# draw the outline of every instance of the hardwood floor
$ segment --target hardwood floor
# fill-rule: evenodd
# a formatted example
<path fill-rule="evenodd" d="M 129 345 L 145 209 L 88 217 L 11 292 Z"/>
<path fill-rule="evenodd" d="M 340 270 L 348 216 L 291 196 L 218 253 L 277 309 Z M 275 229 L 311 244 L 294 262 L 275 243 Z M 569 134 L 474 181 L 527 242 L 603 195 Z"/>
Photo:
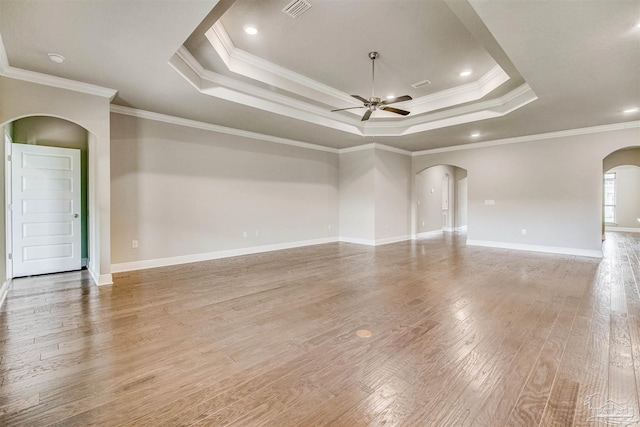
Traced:
<path fill-rule="evenodd" d="M 84 272 L 16 279 L 0 312 L 0 425 L 145 426 L 259 426 L 381 426 L 571 426 L 638 425 L 640 372 L 640 234 L 610 233 L 605 243 L 604 260 L 465 246 L 464 237 L 452 235 L 375 247 L 346 244 L 331 244 L 116 275 L 113 287 L 96 288 Z M 369 339 L 355 334 L 361 330 L 371 331 Z"/>

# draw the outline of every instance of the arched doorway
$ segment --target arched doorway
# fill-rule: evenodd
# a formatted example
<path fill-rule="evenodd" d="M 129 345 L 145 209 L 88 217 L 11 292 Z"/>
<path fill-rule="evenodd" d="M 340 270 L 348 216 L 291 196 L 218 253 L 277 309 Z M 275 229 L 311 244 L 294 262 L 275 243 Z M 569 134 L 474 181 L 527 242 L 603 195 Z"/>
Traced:
<path fill-rule="evenodd" d="M 91 274 L 97 284 L 111 284 L 111 274 L 100 274 L 101 269 L 100 236 L 100 209 L 98 203 L 99 198 L 97 189 L 99 184 L 96 174 L 98 161 L 97 152 L 98 140 L 97 136 L 83 126 L 65 117 L 42 114 L 40 115 L 25 115 L 17 117 L 0 125 L 5 142 L 2 146 L 5 162 L 2 163 L 5 169 L 1 175 L 4 180 L 3 197 L 6 203 L 10 182 L 6 153 L 12 148 L 6 144 L 13 143 L 14 130 L 22 132 L 18 138 L 22 140 L 14 142 L 33 143 L 38 139 L 42 139 L 43 145 L 56 145 L 56 141 L 56 135 L 63 134 L 72 128 L 76 134 L 81 133 L 85 135 L 82 141 L 75 141 L 75 144 L 83 145 L 84 156 L 86 174 L 84 182 L 87 186 L 85 190 L 86 207 L 84 213 L 84 220 L 82 225 L 85 231 L 85 244 L 82 249 Z M 14 276 L 7 254 L 11 236 L 10 229 L 10 219 L 6 215 L 2 216 L 5 245 L 2 245 L 3 259 L 2 272 L 5 276 L 8 282 Z M 58 140 L 57 145 L 65 145 Z M 7 213 L 6 205 L 3 214 Z"/>
<path fill-rule="evenodd" d="M 47 76 L 46 83 L 40 84 L 32 81 L 0 76 L 0 127 L 22 118 L 38 115 L 56 117 L 73 122 L 88 130 L 89 195 L 89 264 L 88 269 L 94 282 L 99 285 L 108 285 L 113 283 L 111 272 L 110 218 L 111 193 L 110 188 L 110 124 L 110 102 L 116 94 L 116 90 L 75 82 L 70 85 L 68 81 Z M 5 273 L 4 264 L 0 270 L 0 279 Z M 3 234 L 0 240 L 4 240 L 5 227 L 1 226 Z M 5 185 L 0 183 L 0 188 L 4 189 Z M 0 173 L 3 179 L 5 173 Z M 4 224 L 4 218 L 0 224 Z"/>
<path fill-rule="evenodd" d="M 58 272 L 77 269 L 88 266 L 88 142 L 89 132 L 84 128 L 70 121 L 50 116 L 29 116 L 11 122 L 9 135 L 5 135 L 11 140 L 11 145 L 5 145 L 5 149 L 11 156 L 13 160 L 7 163 L 7 174 L 6 199 L 13 209 L 7 212 L 6 240 L 8 253 L 12 255 L 8 261 L 7 272 L 14 277 L 43 273 Z M 30 225 L 37 228 L 36 234 L 26 238 L 32 241 L 31 245 L 37 242 L 41 245 L 46 241 L 55 242 L 53 246 L 66 255 L 58 261 L 54 250 L 43 254 L 44 260 L 23 263 L 22 239 L 21 212 L 17 198 L 21 191 L 21 187 L 11 175 L 15 175 L 20 169 L 18 151 L 23 152 L 24 150 L 41 152 L 53 162 L 59 153 L 79 157 L 78 181 L 72 186 L 67 187 L 66 181 L 58 178 L 45 180 L 54 187 L 45 186 L 34 190 L 40 203 L 44 199 L 55 200 L 58 196 L 77 194 L 79 201 L 78 206 L 71 207 L 78 218 L 72 218 L 72 212 L 67 215 L 59 213 L 39 213 L 37 221 Z M 31 170 L 38 176 L 36 180 L 42 182 L 47 174 L 59 175 L 61 173 L 67 175 L 73 171 L 49 170 L 45 166 L 44 170 Z M 43 233 L 48 230 L 53 234 L 47 239 Z M 57 209 L 67 207 L 48 203 Z M 72 253 L 66 253 L 66 247 L 72 248 Z M 44 220 L 43 215 L 51 219 Z M 44 270 L 39 265 L 46 265 Z"/>
<path fill-rule="evenodd" d="M 414 233 L 418 237 L 427 237 L 445 232 L 462 232 L 467 230 L 467 171 L 460 167 L 449 165 L 436 165 L 425 169 L 416 174 L 415 181 L 415 207 L 416 217 Z"/>
<path fill-rule="evenodd" d="M 603 240 L 607 231 L 640 232 L 640 147 L 628 147 L 616 151 L 603 158 L 603 219 L 602 224 Z"/>

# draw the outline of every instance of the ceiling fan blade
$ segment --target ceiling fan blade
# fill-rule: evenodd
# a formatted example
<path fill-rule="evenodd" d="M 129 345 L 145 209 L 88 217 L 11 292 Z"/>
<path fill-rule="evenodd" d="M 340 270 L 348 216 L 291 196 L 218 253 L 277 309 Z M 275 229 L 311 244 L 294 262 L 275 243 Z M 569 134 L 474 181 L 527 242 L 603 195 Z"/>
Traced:
<path fill-rule="evenodd" d="M 367 110 L 363 116 L 361 120 L 361 121 L 365 121 L 369 120 L 370 117 L 372 113 L 372 110 Z"/>
<path fill-rule="evenodd" d="M 412 100 L 412 97 L 408 95 L 404 95 L 404 96 L 397 97 L 389 99 L 384 100 L 380 103 L 383 105 L 386 105 L 394 103 L 401 102 L 405 101 Z"/>
<path fill-rule="evenodd" d="M 393 107 L 389 107 L 383 106 L 385 107 L 380 107 L 380 109 L 386 111 L 398 114 L 405 116 L 409 114 L 410 114 L 410 112 L 405 110 L 398 109 Z"/>
<path fill-rule="evenodd" d="M 369 101 L 369 100 L 357 95 L 351 95 L 352 97 L 357 99 L 364 103 L 368 103 Z"/>
<path fill-rule="evenodd" d="M 338 109 L 331 110 L 331 112 L 344 111 L 344 110 L 357 109 L 365 108 L 364 106 L 360 106 L 358 107 L 350 107 L 346 108 Z"/>

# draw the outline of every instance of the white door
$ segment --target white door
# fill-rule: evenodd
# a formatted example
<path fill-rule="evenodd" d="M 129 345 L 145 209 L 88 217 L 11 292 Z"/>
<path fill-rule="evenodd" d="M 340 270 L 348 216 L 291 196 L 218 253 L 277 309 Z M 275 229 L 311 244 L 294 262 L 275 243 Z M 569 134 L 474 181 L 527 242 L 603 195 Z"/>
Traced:
<path fill-rule="evenodd" d="M 14 277 L 81 269 L 80 168 L 80 150 L 63 148 L 20 144 L 13 144 L 11 161 L 12 179 L 11 209 L 12 213 L 12 260 Z"/>

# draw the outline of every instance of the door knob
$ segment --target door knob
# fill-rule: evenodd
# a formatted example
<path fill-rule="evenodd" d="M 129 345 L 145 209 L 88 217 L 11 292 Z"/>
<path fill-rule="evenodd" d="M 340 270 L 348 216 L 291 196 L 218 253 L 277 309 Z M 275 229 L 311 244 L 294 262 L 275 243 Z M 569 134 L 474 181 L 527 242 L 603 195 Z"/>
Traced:
<path fill-rule="evenodd" d="M 77 214 L 78 213 L 74 214 L 74 218 L 78 218 L 80 216 Z"/>

